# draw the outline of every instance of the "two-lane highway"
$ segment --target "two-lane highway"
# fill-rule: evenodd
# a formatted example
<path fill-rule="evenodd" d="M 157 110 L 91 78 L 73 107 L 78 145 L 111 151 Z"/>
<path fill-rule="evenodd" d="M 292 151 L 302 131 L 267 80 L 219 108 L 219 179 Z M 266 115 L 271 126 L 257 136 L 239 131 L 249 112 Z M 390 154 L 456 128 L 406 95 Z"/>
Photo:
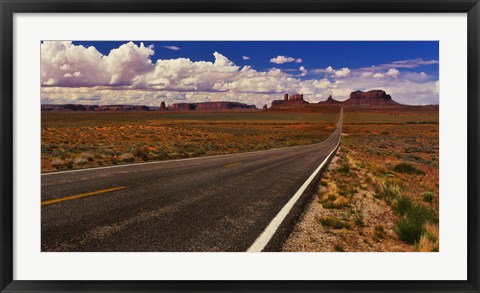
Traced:
<path fill-rule="evenodd" d="M 42 174 L 42 251 L 248 251 L 258 251 L 263 249 L 288 211 L 288 206 L 295 203 L 294 195 L 302 195 L 307 185 L 316 184 L 313 179 L 320 166 L 336 149 L 341 140 L 342 110 L 336 129 L 325 141 L 317 144 L 256 152 L 118 166 Z"/>

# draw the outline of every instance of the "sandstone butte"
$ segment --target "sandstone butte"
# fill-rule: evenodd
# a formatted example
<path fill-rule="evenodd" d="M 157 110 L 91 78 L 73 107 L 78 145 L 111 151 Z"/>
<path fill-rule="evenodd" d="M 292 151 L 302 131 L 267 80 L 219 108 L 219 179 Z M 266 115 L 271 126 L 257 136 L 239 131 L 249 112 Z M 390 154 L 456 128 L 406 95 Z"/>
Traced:
<path fill-rule="evenodd" d="M 175 110 L 219 110 L 242 109 L 256 109 L 256 106 L 237 102 L 220 101 L 218 102 L 210 102 L 188 103 L 175 103 L 168 109 Z"/>
<path fill-rule="evenodd" d="M 276 100 L 272 101 L 272 107 L 278 106 L 291 105 L 308 104 L 308 102 L 303 99 L 303 94 L 295 94 L 290 96 L 287 94 L 285 94 L 283 100 Z"/>
<path fill-rule="evenodd" d="M 197 110 L 206 111 L 244 109 L 257 109 L 255 105 L 249 105 L 244 103 L 223 101 L 217 102 L 181 103 L 175 103 L 167 108 L 165 102 L 161 102 L 160 107 L 150 107 L 143 105 L 100 105 L 62 104 L 52 105 L 54 104 L 41 104 L 41 111 L 149 111 L 154 110 L 165 111 L 169 110 L 174 111 Z M 332 106 L 351 105 L 370 105 L 374 106 L 385 105 L 401 105 L 393 100 L 392 97 L 382 90 L 372 90 L 367 92 L 359 91 L 355 91 L 350 94 L 349 99 L 342 101 L 334 100 L 331 95 L 324 101 L 318 102 L 318 105 Z M 276 100 L 272 101 L 271 105 L 273 109 L 283 106 L 310 104 L 309 102 L 304 100 L 303 94 L 295 94 L 290 96 L 286 93 L 282 100 Z M 262 109 L 267 109 L 266 104 Z"/>
<path fill-rule="evenodd" d="M 342 104 L 342 102 L 337 100 L 333 99 L 331 95 L 329 95 L 327 99 L 328 100 L 318 102 L 318 104 L 331 105 L 338 105 Z"/>
<path fill-rule="evenodd" d="M 165 102 L 161 102 L 160 107 L 151 107 L 143 105 L 92 105 L 70 104 L 41 104 L 41 111 L 155 111 L 153 110 L 163 111 L 172 110 L 172 111 L 195 110 L 203 110 L 207 111 L 222 110 L 247 109 L 257 109 L 255 105 L 243 104 L 245 103 L 221 101 L 222 102 L 211 102 L 189 103 L 175 103 L 168 107 L 167 108 Z"/>
<path fill-rule="evenodd" d="M 336 105 L 375 105 L 373 106 L 381 105 L 401 105 L 394 101 L 390 95 L 386 94 L 386 92 L 382 90 L 372 90 L 366 92 L 360 91 L 356 91 L 351 93 L 348 99 L 344 101 L 340 101 L 333 99 L 331 95 L 326 99 L 328 100 L 318 102 L 318 104 L 323 105 L 327 105 L 331 106 Z M 272 101 L 272 108 L 283 106 L 305 104 L 310 104 L 303 99 L 303 95 L 299 94 L 296 94 L 289 97 L 286 93 L 283 100 L 276 100 Z"/>
<path fill-rule="evenodd" d="M 392 100 L 392 97 L 382 90 L 372 90 L 367 92 L 357 91 L 351 93 L 349 99 L 341 103 L 347 105 L 398 105 L 400 104 Z"/>

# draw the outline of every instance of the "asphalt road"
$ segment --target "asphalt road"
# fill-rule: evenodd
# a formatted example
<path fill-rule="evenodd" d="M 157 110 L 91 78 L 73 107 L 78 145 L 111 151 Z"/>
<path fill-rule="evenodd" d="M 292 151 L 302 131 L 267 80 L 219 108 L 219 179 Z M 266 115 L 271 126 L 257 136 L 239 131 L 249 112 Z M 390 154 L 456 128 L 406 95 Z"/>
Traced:
<path fill-rule="evenodd" d="M 342 118 L 340 118 L 334 131 L 325 141 L 316 144 L 264 151 L 190 159 L 52 173 L 42 175 L 41 251 L 245 251 L 251 246 L 280 211 L 333 150 L 337 147 L 341 137 Z M 314 179 L 310 185 L 316 185 L 319 181 Z"/>

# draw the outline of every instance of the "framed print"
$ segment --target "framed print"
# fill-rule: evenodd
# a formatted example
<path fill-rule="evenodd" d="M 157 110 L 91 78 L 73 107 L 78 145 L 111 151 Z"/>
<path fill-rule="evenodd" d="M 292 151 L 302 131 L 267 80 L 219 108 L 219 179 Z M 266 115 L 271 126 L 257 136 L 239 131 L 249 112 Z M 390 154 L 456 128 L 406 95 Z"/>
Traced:
<path fill-rule="evenodd" d="M 1 292 L 38 291 L 286 291 L 429 291 L 478 292 L 478 230 L 478 96 L 479 1 L 256 1 L 103 1 L 2 1 L 1 206 Z"/>

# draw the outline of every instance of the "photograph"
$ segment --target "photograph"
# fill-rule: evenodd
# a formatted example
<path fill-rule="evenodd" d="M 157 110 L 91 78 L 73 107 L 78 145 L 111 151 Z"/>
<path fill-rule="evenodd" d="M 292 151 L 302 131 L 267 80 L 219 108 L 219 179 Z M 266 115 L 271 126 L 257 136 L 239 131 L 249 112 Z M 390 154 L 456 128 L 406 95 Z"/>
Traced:
<path fill-rule="evenodd" d="M 439 132 L 440 42 L 431 40 L 399 41 L 267 40 L 191 40 L 41 40 L 40 45 L 41 162 L 41 252 L 412 252 L 440 253 Z M 33 145 L 32 152 L 38 151 L 38 145 Z"/>

